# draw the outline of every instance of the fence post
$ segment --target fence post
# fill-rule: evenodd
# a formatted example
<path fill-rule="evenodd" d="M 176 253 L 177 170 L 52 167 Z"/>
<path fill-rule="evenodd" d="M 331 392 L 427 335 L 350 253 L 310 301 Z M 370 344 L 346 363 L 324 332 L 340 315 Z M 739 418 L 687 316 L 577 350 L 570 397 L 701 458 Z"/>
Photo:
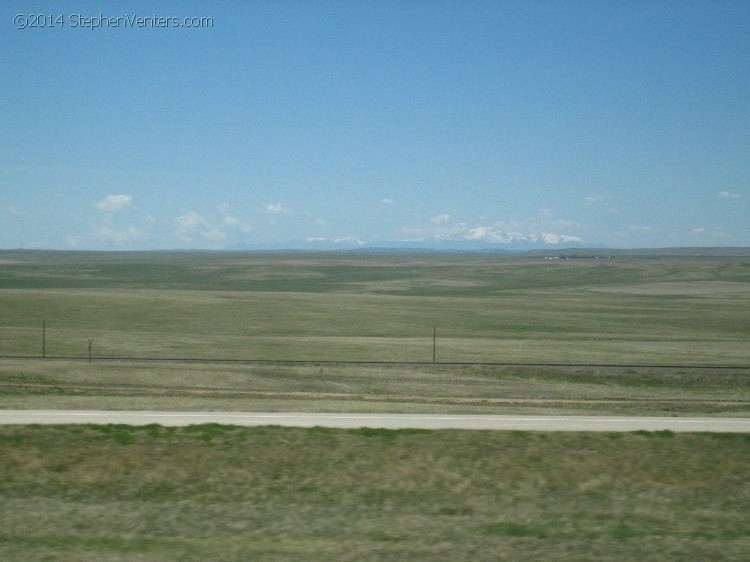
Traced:
<path fill-rule="evenodd" d="M 91 364 L 92 356 L 92 346 L 93 340 L 94 339 L 90 338 L 88 340 L 88 363 Z"/>
<path fill-rule="evenodd" d="M 42 331 L 42 358 L 44 359 L 46 356 L 46 322 L 47 321 L 43 320 Z"/>

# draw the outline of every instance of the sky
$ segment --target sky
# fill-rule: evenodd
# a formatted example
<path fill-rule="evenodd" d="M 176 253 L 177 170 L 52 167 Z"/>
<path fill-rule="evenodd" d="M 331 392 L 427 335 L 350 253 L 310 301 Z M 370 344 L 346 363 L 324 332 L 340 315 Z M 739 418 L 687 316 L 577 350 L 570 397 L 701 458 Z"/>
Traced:
<path fill-rule="evenodd" d="M 604 246 L 616 248 L 750 245 L 750 1 L 464 1 L 382 0 L 203 2 L 21 2 L 0 2 L 0 248 L 107 250 L 398 247 L 474 248 Z"/>

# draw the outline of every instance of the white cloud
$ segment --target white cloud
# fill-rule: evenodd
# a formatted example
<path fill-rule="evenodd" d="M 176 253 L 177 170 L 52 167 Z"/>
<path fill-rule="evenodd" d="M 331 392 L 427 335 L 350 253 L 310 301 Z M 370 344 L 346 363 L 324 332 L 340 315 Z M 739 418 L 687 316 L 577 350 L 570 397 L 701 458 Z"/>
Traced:
<path fill-rule="evenodd" d="M 562 242 L 566 237 L 553 233 L 543 233 L 541 238 L 545 243 L 550 244 L 558 244 Z"/>
<path fill-rule="evenodd" d="M 547 244 L 551 244 L 551 245 L 563 243 L 582 243 L 585 241 L 581 238 L 576 236 L 556 234 L 557 233 L 543 233 L 541 239 Z"/>
<path fill-rule="evenodd" d="M 380 203 L 383 205 L 390 205 L 394 204 L 394 200 L 390 198 L 386 197 L 380 200 Z"/>
<path fill-rule="evenodd" d="M 95 230 L 94 234 L 101 242 L 108 242 L 118 246 L 131 246 L 137 242 L 144 240 L 148 238 L 148 233 L 146 230 L 134 227 L 133 226 L 120 229 L 104 225 Z"/>
<path fill-rule="evenodd" d="M 226 234 L 221 229 L 213 227 L 204 230 L 200 232 L 201 236 L 206 240 L 216 243 L 224 242 L 227 238 Z"/>
<path fill-rule="evenodd" d="M 186 242 L 191 242 L 196 232 L 205 232 L 209 227 L 208 222 L 200 215 L 196 211 L 191 211 L 179 216 L 177 219 L 177 226 L 176 233 L 177 237 Z"/>
<path fill-rule="evenodd" d="M 219 212 L 223 215 L 220 226 L 232 229 L 236 229 L 242 232 L 247 233 L 252 231 L 252 227 L 250 223 L 245 222 L 230 213 L 228 204 L 223 204 L 218 207 Z"/>
<path fill-rule="evenodd" d="M 267 204 L 265 207 L 266 212 L 270 214 L 293 214 L 294 212 L 293 210 L 286 207 L 279 203 L 273 204 Z"/>
<path fill-rule="evenodd" d="M 737 199 L 741 197 L 739 193 L 723 190 L 718 193 L 718 197 L 724 199 Z"/>
<path fill-rule="evenodd" d="M 182 228 L 186 230 L 190 230 L 198 227 L 207 225 L 207 221 L 200 215 L 196 211 L 191 211 L 182 215 L 177 219 L 178 225 Z"/>
<path fill-rule="evenodd" d="M 311 224 L 318 228 L 324 227 L 328 226 L 328 222 L 324 219 L 314 216 L 311 212 L 288 207 L 280 203 L 269 203 L 264 206 L 266 213 L 272 215 L 285 215 L 290 218 L 289 220 L 302 224 L 304 223 Z"/>
<path fill-rule="evenodd" d="M 94 206 L 101 211 L 114 213 L 119 211 L 130 205 L 132 202 L 132 196 L 128 195 L 113 195 L 109 194 Z"/>
<path fill-rule="evenodd" d="M 488 227 L 480 226 L 469 230 L 465 237 L 466 239 L 471 240 L 485 240 L 496 237 L 497 233 Z"/>
<path fill-rule="evenodd" d="M 349 236 L 345 237 L 334 238 L 316 237 L 307 237 L 306 242 L 311 244 L 318 243 L 330 243 L 338 245 L 344 244 L 345 245 L 351 245 L 362 246 L 367 243 L 357 237 Z"/>
<path fill-rule="evenodd" d="M 438 226 L 446 224 L 450 221 L 450 215 L 446 213 L 444 213 L 433 216 L 431 220 L 432 224 Z"/>
<path fill-rule="evenodd" d="M 211 242 L 214 246 L 218 246 L 227 241 L 231 234 L 239 232 L 246 233 L 253 231 L 252 225 L 228 213 L 228 206 L 220 206 L 219 209 L 222 214 L 208 219 L 194 211 L 189 211 L 177 217 L 174 235 L 184 242 L 191 243 L 197 240 Z"/>
<path fill-rule="evenodd" d="M 516 231 L 504 231 L 498 228 L 483 226 L 479 226 L 471 229 L 462 237 L 466 240 L 475 241 L 480 241 L 492 244 L 503 244 L 518 241 L 525 241 L 529 240 L 529 236 Z M 539 236 L 533 236 L 534 240 L 539 239 Z"/>
<path fill-rule="evenodd" d="M 701 234 L 705 232 L 705 228 L 701 226 L 702 227 L 698 227 L 692 228 L 690 232 L 694 234 Z"/>

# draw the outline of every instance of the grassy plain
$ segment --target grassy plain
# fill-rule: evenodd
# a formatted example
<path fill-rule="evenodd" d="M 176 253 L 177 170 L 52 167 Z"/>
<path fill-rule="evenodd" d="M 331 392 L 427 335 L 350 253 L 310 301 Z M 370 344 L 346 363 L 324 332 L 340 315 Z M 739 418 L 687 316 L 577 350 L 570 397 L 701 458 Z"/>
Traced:
<path fill-rule="evenodd" d="M 750 390 L 750 251 L 692 252 L 570 254 L 554 260 L 551 255 L 324 253 L 134 253 L 0 252 L 0 357 L 0 407 L 62 407 L 362 411 L 568 411 L 572 413 L 716 413 L 746 416 Z M 423 362 L 419 365 L 329 364 L 111 361 L 111 357 L 148 359 L 183 358 L 223 360 L 390 361 Z M 592 367 L 467 365 L 432 365 L 433 326 L 437 327 L 436 361 L 600 365 Z M 95 362 L 59 361 L 49 357 L 86 358 L 89 338 Z M 43 362 L 36 359 L 42 355 L 42 321 L 45 325 Z M 652 369 L 649 365 L 675 366 L 670 369 Z"/>
<path fill-rule="evenodd" d="M 248 428 L 209 425 L 184 428 L 109 426 L 0 426 L 0 558 L 7 560 L 103 561 L 114 560 L 474 560 L 745 560 L 750 547 L 749 502 L 750 440 L 742 434 L 672 434 L 667 432 L 618 434 L 554 434 L 515 432 L 415 431 Z"/>
<path fill-rule="evenodd" d="M 750 253 L 741 250 L 700 255 L 654 253 L 548 260 L 549 256 L 368 254 L 114 253 L 0 252 L 0 408 L 41 408 L 405 412 L 650 414 L 748 416 L 750 387 Z M 208 425 L 183 428 L 107 426 L 0 426 L 0 560 L 473 560 L 744 560 L 750 547 L 748 523 L 750 444 L 746 435 L 646 433 L 620 434 L 240 428 Z M 462 362 L 596 364 L 600 366 L 448 364 Z M 413 364 L 331 363 L 335 361 L 417 361 Z M 437 364 L 432 364 L 432 327 L 437 326 Z M 86 361 L 88 338 L 93 338 L 93 363 Z M 281 360 L 286 362 L 231 362 L 227 359 Z M 46 321 L 45 360 L 42 355 L 42 321 Z M 159 361 L 193 357 L 212 361 Z"/>
<path fill-rule="evenodd" d="M 235 254 L 231 253 L 61 254 L 3 252 L 0 256 L 0 355 L 41 355 L 42 321 L 47 324 L 45 353 L 49 356 L 83 356 L 92 337 L 95 356 L 233 358 L 308 360 L 385 360 L 432 361 L 432 326 L 438 326 L 438 361 L 474 361 L 596 363 L 750 365 L 750 257 L 635 258 L 547 260 L 542 256 L 442 254 Z"/>

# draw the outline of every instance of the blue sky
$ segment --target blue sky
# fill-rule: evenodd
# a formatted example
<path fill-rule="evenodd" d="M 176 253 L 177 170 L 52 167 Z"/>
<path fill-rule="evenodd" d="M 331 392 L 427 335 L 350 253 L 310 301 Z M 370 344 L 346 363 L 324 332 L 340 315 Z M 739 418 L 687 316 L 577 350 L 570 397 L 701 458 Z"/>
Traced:
<path fill-rule="evenodd" d="M 252 2 L 3 2 L 0 9 L 0 248 L 113 249 L 340 247 L 404 245 L 454 246 L 523 244 L 535 246 L 604 245 L 612 247 L 750 246 L 750 3 L 745 1 L 625 2 L 527 1 L 266 1 Z M 211 18 L 203 27 L 184 28 L 185 18 Z"/>

